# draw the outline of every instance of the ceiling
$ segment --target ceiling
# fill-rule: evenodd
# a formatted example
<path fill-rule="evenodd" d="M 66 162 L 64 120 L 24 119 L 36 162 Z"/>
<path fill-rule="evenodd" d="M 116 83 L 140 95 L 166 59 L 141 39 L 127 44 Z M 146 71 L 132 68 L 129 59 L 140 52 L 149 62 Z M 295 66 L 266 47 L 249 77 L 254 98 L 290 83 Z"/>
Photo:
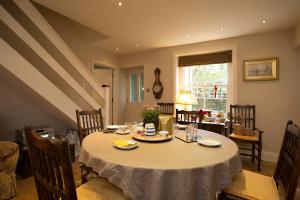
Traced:
<path fill-rule="evenodd" d="M 300 0 L 34 0 L 37 2 L 61 14 L 87 26 L 92 29 L 97 31 L 106 36 L 94 43 L 104 51 L 120 55 L 131 54 L 156 48 L 167 47 L 232 37 L 257 33 L 265 32 L 293 27 L 296 23 L 300 22 Z M 122 6 L 118 6 L 119 2 L 122 2 Z M 261 23 L 265 19 L 267 23 Z"/>

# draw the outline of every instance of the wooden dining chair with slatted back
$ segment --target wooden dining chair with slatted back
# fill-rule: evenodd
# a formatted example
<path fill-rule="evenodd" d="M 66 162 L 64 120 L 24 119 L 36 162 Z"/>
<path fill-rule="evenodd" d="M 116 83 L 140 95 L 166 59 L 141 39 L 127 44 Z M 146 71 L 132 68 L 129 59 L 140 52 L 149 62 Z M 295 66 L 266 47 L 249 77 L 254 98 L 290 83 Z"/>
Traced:
<path fill-rule="evenodd" d="M 180 110 L 176 109 L 176 123 L 181 124 L 197 123 L 198 125 L 200 122 L 200 115 L 199 111 L 192 111 Z"/>
<path fill-rule="evenodd" d="M 104 127 L 103 124 L 102 109 L 99 108 L 99 110 L 81 110 L 83 111 L 76 110 L 77 122 L 78 132 L 80 140 L 80 143 L 82 143 L 83 139 L 88 135 L 91 133 L 96 132 L 102 131 Z"/>
<path fill-rule="evenodd" d="M 173 115 L 174 113 L 174 103 L 158 103 L 156 104 L 160 106 L 160 114 L 169 115 Z"/>
<path fill-rule="evenodd" d="M 290 200 L 296 199 L 295 196 L 296 191 L 300 174 L 300 128 L 291 121 L 288 121 L 285 132 L 279 156 L 274 175 L 273 177 L 263 175 L 245 170 L 241 173 L 235 176 L 231 185 L 227 188 L 223 190 L 220 196 L 220 199 L 237 199 L 237 197 L 243 199 L 268 200 L 277 200 L 281 199 Z"/>
<path fill-rule="evenodd" d="M 243 145 L 247 144 L 251 146 L 250 148 L 246 146 L 240 146 L 242 156 L 251 156 L 253 162 L 257 161 L 257 169 L 261 171 L 261 163 L 262 141 L 262 135 L 263 131 L 256 128 L 255 123 L 255 118 L 256 110 L 255 105 L 230 105 L 230 112 L 229 116 L 230 120 L 229 128 L 230 132 L 229 138 L 230 138 L 238 143 L 243 143 Z M 233 128 L 238 126 L 235 125 L 238 124 L 245 130 L 242 132 L 238 132 Z"/>
<path fill-rule="evenodd" d="M 81 110 L 83 111 L 76 110 L 77 121 L 78 133 L 80 141 L 80 145 L 81 144 L 84 138 L 91 133 L 100 131 L 104 128 L 103 124 L 102 109 L 98 109 L 100 110 Z M 92 172 L 96 174 L 91 168 L 87 166 L 83 163 L 81 163 L 81 171 L 82 183 L 83 183 L 87 182 L 89 174 Z"/>
<path fill-rule="evenodd" d="M 56 140 L 56 141 L 43 138 L 36 134 L 30 127 L 25 127 L 25 133 L 29 149 L 29 158 L 32 165 L 32 174 L 33 172 L 37 192 L 39 200 L 60 200 L 58 199 L 67 200 L 92 200 L 96 199 L 100 200 L 109 199 L 114 199 L 122 200 L 126 199 L 122 191 L 117 187 L 113 185 L 103 178 L 97 177 L 86 183 L 80 186 L 76 189 L 71 163 L 71 161 L 68 144 L 67 140 Z"/>

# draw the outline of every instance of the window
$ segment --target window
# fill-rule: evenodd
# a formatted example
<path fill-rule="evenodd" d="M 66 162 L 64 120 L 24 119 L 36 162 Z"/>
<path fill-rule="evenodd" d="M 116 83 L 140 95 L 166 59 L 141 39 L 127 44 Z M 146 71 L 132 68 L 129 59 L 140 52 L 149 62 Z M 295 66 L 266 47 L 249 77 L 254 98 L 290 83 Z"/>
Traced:
<path fill-rule="evenodd" d="M 139 83 L 140 82 L 139 86 L 140 94 L 139 92 L 140 96 L 140 101 L 143 102 L 144 100 L 144 73 L 142 73 L 141 72 L 140 77 L 139 81 L 140 79 Z"/>
<path fill-rule="evenodd" d="M 137 87 L 138 87 L 137 84 L 138 84 L 137 79 L 137 74 L 131 74 L 130 77 L 130 102 L 136 102 L 137 100 L 137 92 L 138 94 Z"/>
<path fill-rule="evenodd" d="M 219 64 L 198 65 L 181 67 L 179 69 L 179 90 L 190 90 L 192 94 L 193 103 L 192 110 L 198 110 L 203 109 L 212 110 L 212 112 L 222 112 L 227 113 L 227 109 L 226 111 L 228 100 L 227 96 L 228 88 L 228 63 L 223 63 Z"/>
<path fill-rule="evenodd" d="M 133 73 L 129 75 L 130 87 L 130 102 L 143 102 L 144 100 L 144 73 Z"/>

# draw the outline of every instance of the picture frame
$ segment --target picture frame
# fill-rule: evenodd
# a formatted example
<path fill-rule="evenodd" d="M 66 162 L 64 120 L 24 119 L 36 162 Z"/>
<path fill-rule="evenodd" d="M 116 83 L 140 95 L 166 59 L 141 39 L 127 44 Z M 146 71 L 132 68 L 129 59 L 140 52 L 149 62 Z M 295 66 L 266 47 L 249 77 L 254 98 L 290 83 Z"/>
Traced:
<path fill-rule="evenodd" d="M 278 80 L 279 78 L 279 57 L 274 57 L 270 58 L 256 59 L 249 60 L 245 60 L 244 63 L 244 81 L 261 81 Z"/>

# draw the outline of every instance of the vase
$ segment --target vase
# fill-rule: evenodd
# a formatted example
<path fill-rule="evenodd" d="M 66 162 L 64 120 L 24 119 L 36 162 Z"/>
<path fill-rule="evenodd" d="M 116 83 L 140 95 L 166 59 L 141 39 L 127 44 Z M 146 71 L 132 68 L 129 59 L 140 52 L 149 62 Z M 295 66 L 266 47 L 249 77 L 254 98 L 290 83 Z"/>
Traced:
<path fill-rule="evenodd" d="M 144 126 L 145 128 L 145 124 L 149 123 L 153 123 L 156 131 L 157 133 L 159 130 L 158 131 L 159 127 L 159 117 L 155 118 L 144 118 L 143 120 Z"/>

